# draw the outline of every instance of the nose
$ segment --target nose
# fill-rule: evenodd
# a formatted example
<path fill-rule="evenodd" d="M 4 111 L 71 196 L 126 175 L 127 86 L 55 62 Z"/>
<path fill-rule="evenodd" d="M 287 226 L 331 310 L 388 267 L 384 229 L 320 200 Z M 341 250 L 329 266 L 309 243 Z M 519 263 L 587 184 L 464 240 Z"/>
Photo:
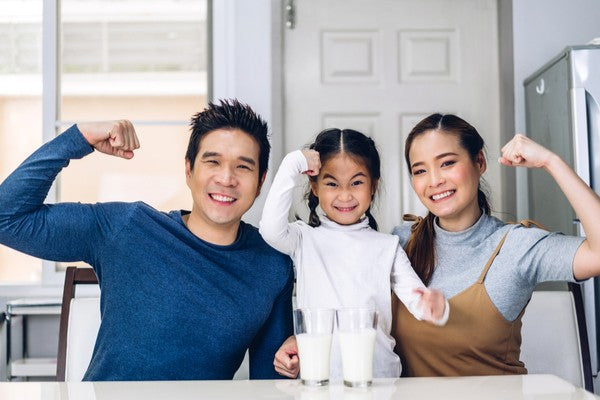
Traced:
<path fill-rule="evenodd" d="M 223 186 L 230 187 L 237 185 L 237 178 L 235 174 L 235 170 L 232 168 L 227 166 L 223 166 L 216 175 L 215 180 L 217 183 Z"/>
<path fill-rule="evenodd" d="M 443 174 L 441 171 L 434 169 L 430 171 L 429 176 L 429 186 L 432 187 L 437 187 L 444 183 L 445 181 Z"/>
<path fill-rule="evenodd" d="M 348 202 L 352 200 L 353 198 L 352 192 L 349 190 L 342 190 L 338 195 L 338 199 L 343 202 Z"/>

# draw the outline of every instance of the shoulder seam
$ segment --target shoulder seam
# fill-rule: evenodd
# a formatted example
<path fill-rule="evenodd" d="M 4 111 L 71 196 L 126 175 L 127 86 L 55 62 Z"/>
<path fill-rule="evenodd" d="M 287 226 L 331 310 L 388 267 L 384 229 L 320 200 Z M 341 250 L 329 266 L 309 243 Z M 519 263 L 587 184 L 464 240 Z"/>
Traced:
<path fill-rule="evenodd" d="M 132 205 L 121 227 L 115 233 L 113 237 L 103 242 L 103 248 L 98 254 L 99 256 L 104 253 L 109 246 L 108 245 L 114 241 L 121 233 L 128 224 L 132 218 L 133 213 L 138 209 L 143 202 L 137 201 L 138 202 L 128 203 Z"/>

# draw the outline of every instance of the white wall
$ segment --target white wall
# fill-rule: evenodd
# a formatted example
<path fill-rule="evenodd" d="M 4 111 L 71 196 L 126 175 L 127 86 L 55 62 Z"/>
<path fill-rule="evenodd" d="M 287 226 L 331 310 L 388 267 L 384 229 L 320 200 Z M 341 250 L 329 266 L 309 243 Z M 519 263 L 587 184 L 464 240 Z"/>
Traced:
<path fill-rule="evenodd" d="M 213 62 L 212 71 L 213 83 L 212 98 L 217 99 L 234 97 L 249 104 L 268 122 L 272 148 L 270 166 L 272 171 L 279 164 L 283 147 L 282 134 L 282 84 L 281 80 L 282 54 L 281 2 L 277 0 L 214 0 L 213 5 Z M 272 176 L 270 173 L 261 195 L 250 210 L 244 216 L 245 221 L 257 226 L 261 215 L 265 197 Z"/>
<path fill-rule="evenodd" d="M 282 49 L 281 2 L 277 0 L 221 0 L 213 2 L 214 34 L 213 38 L 214 66 L 214 82 L 213 98 L 236 97 L 253 105 L 256 110 L 268 120 L 273 138 L 271 168 L 278 165 L 282 154 L 281 128 L 282 124 L 281 53 Z M 525 114 L 523 80 L 568 45 L 584 44 L 593 38 L 600 36 L 600 0 L 499 0 L 501 40 L 501 62 L 506 61 L 502 67 L 503 104 L 507 107 L 512 106 L 514 95 L 514 125 L 512 110 L 503 109 L 502 136 L 503 143 L 512 136 L 512 131 L 525 132 Z M 510 192 L 503 195 L 507 210 L 511 215 L 516 209 L 517 219 L 527 218 L 528 208 L 526 172 L 521 169 L 516 169 L 516 192 L 513 196 L 513 172 L 509 170 L 504 178 L 505 189 Z M 245 217 L 248 222 L 257 224 L 264 199 L 264 193 Z M 513 65 L 513 71 L 506 71 L 509 64 Z"/>
<path fill-rule="evenodd" d="M 567 46 L 585 44 L 595 37 L 600 37 L 600 0 L 514 0 L 512 5 L 513 11 L 514 88 L 515 126 L 517 132 L 525 132 L 525 105 L 523 81 Z M 526 172 L 520 168 L 517 172 L 517 214 L 519 219 L 526 218 L 529 213 L 528 206 Z"/>

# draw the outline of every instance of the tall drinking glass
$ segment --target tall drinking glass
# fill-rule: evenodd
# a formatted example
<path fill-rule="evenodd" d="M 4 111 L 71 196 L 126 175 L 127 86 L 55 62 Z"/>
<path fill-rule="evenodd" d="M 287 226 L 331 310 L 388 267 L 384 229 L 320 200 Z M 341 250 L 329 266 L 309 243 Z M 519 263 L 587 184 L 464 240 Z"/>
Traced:
<path fill-rule="evenodd" d="M 378 316 L 376 310 L 365 308 L 348 308 L 335 311 L 338 330 L 339 341 L 341 350 L 344 384 L 351 387 L 365 387 L 372 384 L 373 376 L 373 356 L 376 334 L 377 320 Z"/>
<path fill-rule="evenodd" d="M 329 380 L 330 364 L 330 353 L 334 319 L 334 309 L 314 309 L 306 308 L 294 310 L 294 319 L 295 331 L 298 348 L 300 364 L 300 376 L 303 384 L 311 386 L 320 386 L 328 384 Z"/>

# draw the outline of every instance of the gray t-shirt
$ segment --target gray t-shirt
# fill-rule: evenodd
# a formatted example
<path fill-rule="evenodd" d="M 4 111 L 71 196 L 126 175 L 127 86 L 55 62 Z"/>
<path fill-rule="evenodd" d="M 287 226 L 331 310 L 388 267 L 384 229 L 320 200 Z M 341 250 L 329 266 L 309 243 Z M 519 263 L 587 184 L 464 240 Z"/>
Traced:
<path fill-rule="evenodd" d="M 549 281 L 574 281 L 572 266 L 575 253 L 584 238 L 564 235 L 560 233 L 549 232 L 533 227 L 527 228 L 521 225 L 506 224 L 494 217 L 483 214 L 475 224 L 466 230 L 458 232 L 445 231 L 434 223 L 436 235 L 435 241 L 436 265 L 429 287 L 441 290 L 448 299 L 457 294 L 476 282 L 489 258 L 505 233 L 510 230 L 501 250 L 489 270 L 484 283 L 490 299 L 504 317 L 509 321 L 514 321 L 527 303 L 535 286 L 539 283 Z M 405 246 L 410 234 L 411 222 L 394 228 L 393 233 L 399 236 L 401 244 Z"/>

